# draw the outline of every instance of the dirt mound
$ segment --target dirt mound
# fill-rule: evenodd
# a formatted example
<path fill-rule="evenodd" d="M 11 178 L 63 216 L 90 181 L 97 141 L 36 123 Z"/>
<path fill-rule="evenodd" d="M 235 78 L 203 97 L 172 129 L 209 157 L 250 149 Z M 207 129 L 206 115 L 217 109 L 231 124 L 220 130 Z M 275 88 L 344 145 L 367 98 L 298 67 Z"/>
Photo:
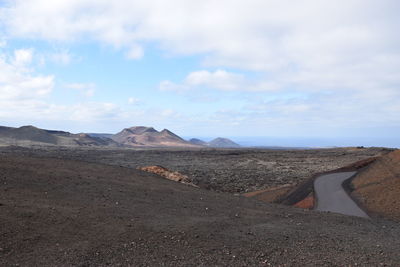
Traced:
<path fill-rule="evenodd" d="M 362 203 L 369 212 L 375 214 L 399 221 L 400 221 L 400 150 L 395 151 L 390 153 L 379 158 L 365 170 L 361 172 L 353 179 L 352 184 L 354 190 L 352 194 L 355 197 Z"/>
<path fill-rule="evenodd" d="M 189 178 L 189 177 L 178 172 L 170 170 L 161 166 L 148 166 L 144 167 L 140 167 L 137 169 L 144 171 L 156 174 L 169 180 L 170 180 L 197 187 L 192 182 Z"/>

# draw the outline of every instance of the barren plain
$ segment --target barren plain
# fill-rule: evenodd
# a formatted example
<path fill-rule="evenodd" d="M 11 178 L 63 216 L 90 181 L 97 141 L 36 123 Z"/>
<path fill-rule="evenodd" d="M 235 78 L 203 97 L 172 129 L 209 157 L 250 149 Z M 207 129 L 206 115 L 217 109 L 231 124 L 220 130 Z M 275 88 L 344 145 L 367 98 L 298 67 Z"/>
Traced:
<path fill-rule="evenodd" d="M 341 149 L 290 151 L 256 150 L 107 150 L 48 148 L 40 147 L 32 149 L 12 147 L 2 147 L 0 154 L 0 266 L 259 266 L 396 266 L 400 261 L 400 227 L 398 223 L 380 218 L 366 219 L 306 210 L 249 199 L 234 193 L 289 183 L 296 183 L 308 178 L 309 174 L 343 166 L 354 161 L 387 152 L 387 149 Z M 183 173 L 193 180 L 200 188 L 177 183 L 135 168 L 150 165 L 160 165 Z"/>
<path fill-rule="evenodd" d="M 360 160 L 388 153 L 391 149 L 383 148 L 343 148 L 321 149 L 295 150 L 241 149 L 130 149 L 97 149 L 80 147 L 76 148 L 56 147 L 37 147 L 32 149 L 19 147 L 6 147 L 0 149 L 0 154 L 26 155 L 40 157 L 60 158 L 134 168 L 158 165 L 188 176 L 193 183 L 203 188 L 217 191 L 233 193 L 243 193 L 288 184 L 298 184 L 314 175 L 312 174 L 333 170 L 350 164 Z"/>

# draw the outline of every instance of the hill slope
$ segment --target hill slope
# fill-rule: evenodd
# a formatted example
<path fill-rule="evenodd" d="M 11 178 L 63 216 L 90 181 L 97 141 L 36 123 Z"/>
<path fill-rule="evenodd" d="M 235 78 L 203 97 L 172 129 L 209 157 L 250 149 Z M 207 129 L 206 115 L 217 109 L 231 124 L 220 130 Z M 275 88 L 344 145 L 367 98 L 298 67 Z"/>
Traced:
<path fill-rule="evenodd" d="M 368 211 L 381 216 L 399 221 L 400 221 L 400 150 L 395 151 L 390 153 L 379 158 L 366 169 L 359 174 L 352 180 L 352 184 L 355 189 L 352 194 L 361 201 L 362 204 L 366 207 Z"/>
<path fill-rule="evenodd" d="M 237 148 L 241 146 L 231 140 L 227 138 L 223 138 L 219 137 L 207 143 L 207 145 L 211 147 L 222 148 Z"/>
<path fill-rule="evenodd" d="M 23 126 L 19 128 L 5 127 L 0 127 L 0 142 L 4 144 L 14 144 L 26 142 L 37 143 L 57 144 L 58 141 L 57 136 L 45 130 L 40 129 L 32 126 Z"/>

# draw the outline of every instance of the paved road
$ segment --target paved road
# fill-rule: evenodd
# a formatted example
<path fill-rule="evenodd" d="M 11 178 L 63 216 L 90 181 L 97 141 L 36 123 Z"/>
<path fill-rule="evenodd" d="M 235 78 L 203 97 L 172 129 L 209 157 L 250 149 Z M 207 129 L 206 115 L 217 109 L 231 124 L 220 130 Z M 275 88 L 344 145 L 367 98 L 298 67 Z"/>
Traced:
<path fill-rule="evenodd" d="M 346 180 L 353 176 L 357 172 L 342 172 L 336 173 L 323 175 L 318 177 L 314 182 L 314 188 L 316 193 L 317 199 L 317 204 L 315 210 L 324 211 L 328 211 L 348 215 L 369 218 L 367 214 L 361 209 L 358 206 L 349 196 L 342 187 L 342 183 Z"/>

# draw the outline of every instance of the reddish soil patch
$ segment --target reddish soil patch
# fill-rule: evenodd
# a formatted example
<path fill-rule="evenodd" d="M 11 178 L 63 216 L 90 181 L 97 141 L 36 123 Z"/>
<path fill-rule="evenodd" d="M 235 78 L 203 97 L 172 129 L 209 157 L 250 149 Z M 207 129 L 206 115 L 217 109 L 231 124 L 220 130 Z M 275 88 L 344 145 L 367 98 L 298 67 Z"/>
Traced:
<path fill-rule="evenodd" d="M 314 208 L 315 198 L 313 193 L 301 201 L 295 204 L 294 206 L 299 208 L 308 209 L 312 209 Z"/>

